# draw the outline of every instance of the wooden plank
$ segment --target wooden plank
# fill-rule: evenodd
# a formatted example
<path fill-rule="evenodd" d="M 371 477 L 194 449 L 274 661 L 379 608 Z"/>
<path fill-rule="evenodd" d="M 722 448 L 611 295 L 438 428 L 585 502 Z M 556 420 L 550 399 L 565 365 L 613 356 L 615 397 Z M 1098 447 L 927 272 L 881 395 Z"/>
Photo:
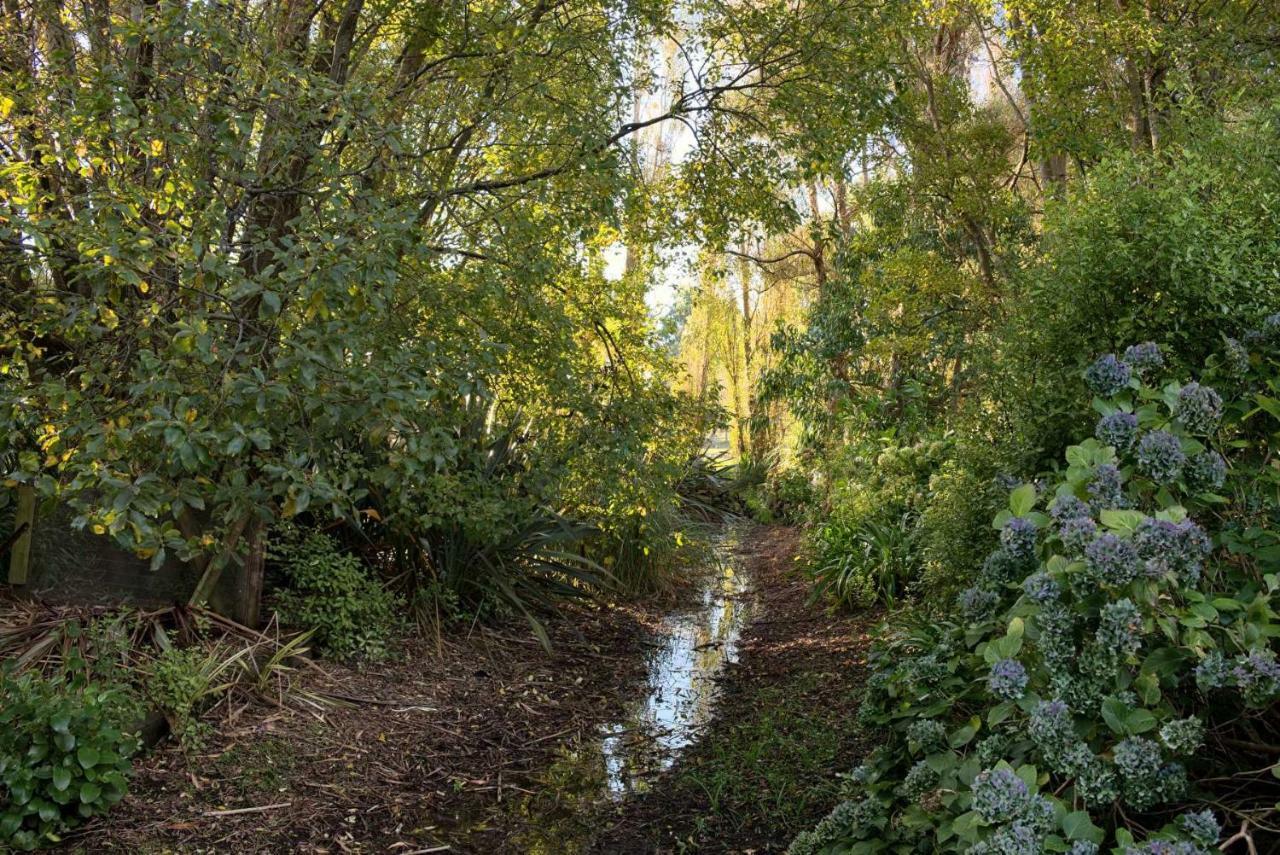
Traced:
<path fill-rule="evenodd" d="M 27 585 L 29 573 L 29 564 L 35 512 L 35 494 L 33 486 L 24 484 L 17 487 L 18 496 L 15 517 L 15 531 L 21 531 L 12 548 L 8 580 L 11 585 Z"/>

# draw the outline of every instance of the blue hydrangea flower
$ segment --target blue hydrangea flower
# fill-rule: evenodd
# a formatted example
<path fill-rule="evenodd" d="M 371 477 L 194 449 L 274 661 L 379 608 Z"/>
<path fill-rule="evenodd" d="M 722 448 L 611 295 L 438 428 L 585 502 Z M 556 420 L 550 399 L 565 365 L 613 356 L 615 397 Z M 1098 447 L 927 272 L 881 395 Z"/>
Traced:
<path fill-rule="evenodd" d="M 1205 726 L 1198 717 L 1192 716 L 1185 718 L 1172 720 L 1163 725 L 1160 731 L 1160 739 L 1168 749 L 1177 754 L 1190 754 L 1196 751 L 1203 743 L 1205 732 Z"/>
<path fill-rule="evenodd" d="M 1103 533 L 1085 549 L 1086 562 L 1094 578 L 1098 580 L 1114 586 L 1120 586 L 1128 583 L 1138 576 L 1140 566 L 1137 551 L 1131 543 L 1111 533 Z"/>
<path fill-rule="evenodd" d="M 1125 855 L 1208 855 L 1205 850 L 1191 842 L 1185 841 L 1151 840 L 1137 847 L 1129 846 L 1125 847 Z"/>
<path fill-rule="evenodd" d="M 1032 740 L 1055 771 L 1067 773 L 1066 765 L 1070 750 L 1075 742 L 1075 735 L 1070 711 L 1066 703 L 1059 699 L 1039 702 L 1029 715 L 1028 732 Z"/>
<path fill-rule="evenodd" d="M 1206 809 L 1201 811 L 1184 813 L 1179 819 L 1179 823 L 1183 830 L 1196 842 L 1205 846 L 1216 844 L 1221 836 L 1221 827 L 1212 810 Z"/>
<path fill-rule="evenodd" d="M 1127 779 L 1154 779 L 1158 774 L 1163 761 L 1159 745 L 1151 740 L 1138 736 L 1130 736 L 1118 743 L 1114 749 L 1114 760 L 1117 768 L 1122 776 Z"/>
<path fill-rule="evenodd" d="M 971 621 L 979 621 L 989 617 L 994 610 L 999 601 L 999 595 L 995 592 L 976 586 L 963 590 L 958 597 L 958 607 L 965 618 Z"/>
<path fill-rule="evenodd" d="M 1223 403 L 1219 394 L 1212 388 L 1192 381 L 1181 388 L 1174 409 L 1174 414 L 1190 432 L 1203 434 L 1212 432 L 1217 426 L 1222 416 Z"/>
<path fill-rule="evenodd" d="M 1157 483 L 1168 483 L 1178 478 L 1186 461 L 1186 456 L 1182 449 L 1180 439 L 1166 431 L 1158 430 L 1146 433 L 1138 443 L 1137 458 L 1140 470 Z"/>
<path fill-rule="evenodd" d="M 1208 536 L 1200 526 L 1190 520 L 1174 523 L 1154 518 L 1146 518 L 1138 526 L 1134 535 L 1134 543 L 1147 575 L 1153 578 L 1159 578 L 1170 572 L 1180 573 L 1186 582 L 1193 584 L 1199 579 L 1202 559 L 1209 553 L 1211 546 Z"/>
<path fill-rule="evenodd" d="M 1100 464 L 1095 469 L 1087 487 L 1092 507 L 1097 510 L 1123 508 L 1127 504 L 1123 495 L 1123 476 L 1119 469 L 1112 464 Z"/>
<path fill-rule="evenodd" d="M 1247 348 L 1235 338 L 1227 337 L 1225 341 L 1224 354 L 1224 364 L 1231 373 L 1237 376 L 1245 374 L 1250 370 L 1250 357 Z"/>
<path fill-rule="evenodd" d="M 904 778 L 900 790 L 905 797 L 914 801 L 936 787 L 940 778 L 939 774 L 929 765 L 928 761 L 922 759 L 915 763 Z"/>
<path fill-rule="evenodd" d="M 1163 355 L 1158 345 L 1154 342 L 1148 341 L 1127 347 L 1123 356 L 1123 361 L 1133 369 L 1141 373 L 1162 367 L 1164 363 Z"/>
<path fill-rule="evenodd" d="M 1038 572 L 1027 577 L 1023 584 L 1023 591 L 1030 600 L 1038 604 L 1042 604 L 1055 601 L 1061 596 L 1061 588 L 1053 578 L 1044 572 Z"/>
<path fill-rule="evenodd" d="M 1263 320 L 1260 333 L 1263 338 L 1269 340 L 1275 339 L 1280 336 L 1280 311 L 1268 316 Z"/>
<path fill-rule="evenodd" d="M 1021 579 L 1036 565 L 1034 554 L 1028 555 L 1019 555 L 1001 546 L 989 554 L 983 565 L 981 576 L 984 581 L 993 585 L 1001 585 Z"/>
<path fill-rule="evenodd" d="M 1226 480 L 1227 468 L 1225 460 L 1218 452 L 1210 450 L 1192 456 L 1188 462 L 1185 473 L 1188 481 L 1193 487 L 1204 490 L 1219 489 Z"/>
<path fill-rule="evenodd" d="M 914 744 L 921 753 L 931 753 L 945 747 L 947 742 L 945 727 L 938 721 L 931 719 L 922 719 L 912 723 L 907 732 L 907 736 L 910 743 Z"/>
<path fill-rule="evenodd" d="M 1120 360 L 1113 354 L 1105 354 L 1097 359 L 1085 372 L 1085 379 L 1087 384 L 1095 393 L 1104 397 L 1115 395 L 1127 386 L 1132 376 L 1132 372 L 1129 366 Z"/>
<path fill-rule="evenodd" d="M 1231 671 L 1229 664 L 1221 652 L 1215 650 L 1209 652 L 1195 669 L 1195 677 L 1198 688 L 1205 692 L 1226 687 L 1230 683 Z"/>
<path fill-rule="evenodd" d="M 1079 517 L 1065 521 L 1060 530 L 1060 538 L 1069 552 L 1077 554 L 1083 552 L 1095 539 L 1097 535 L 1097 525 L 1092 519 L 1085 517 Z"/>
<path fill-rule="evenodd" d="M 1114 747 L 1113 753 L 1115 765 L 1123 781 L 1124 795 L 1126 801 L 1138 809 L 1145 809 L 1159 802 L 1162 798 L 1163 783 L 1161 777 L 1163 760 L 1160 746 L 1152 740 L 1137 736 L 1132 736 L 1123 740 Z"/>
<path fill-rule="evenodd" d="M 1035 522 L 1028 518 L 1022 517 L 1013 517 L 1007 521 L 1001 531 L 1001 543 L 1010 555 L 1023 559 L 1029 559 L 1034 557 L 1038 533 L 1038 528 Z"/>
<path fill-rule="evenodd" d="M 1080 764 L 1075 773 L 1075 792 L 1088 806 L 1097 807 L 1110 806 L 1119 796 L 1119 789 L 1114 770 L 1099 757 L 1089 757 L 1087 761 Z"/>
<path fill-rule="evenodd" d="M 999 697 L 1010 700 L 1016 700 L 1023 696 L 1029 679 L 1024 666 L 1017 659 L 1003 659 L 993 664 L 988 680 L 988 686 L 991 692 Z"/>
<path fill-rule="evenodd" d="M 1117 655 L 1123 658 L 1133 656 L 1141 646 L 1142 616 L 1138 609 L 1129 599 L 1125 598 L 1103 606 L 1096 640 L 1101 649 Z"/>
<path fill-rule="evenodd" d="M 1096 425 L 1095 432 L 1096 437 L 1102 442 L 1113 447 L 1120 452 L 1128 451 L 1135 440 L 1138 428 L 1138 420 L 1136 416 L 1130 413 L 1116 412 L 1101 418 Z"/>
<path fill-rule="evenodd" d="M 975 778 L 972 784 L 972 808 L 988 823 L 1006 822 L 1015 818 L 1024 810 L 1030 794 L 1027 785 L 1010 769 L 998 768 L 981 771 Z"/>
<path fill-rule="evenodd" d="M 1099 851 L 1098 844 L 1085 840 L 1078 840 L 1073 843 L 1071 848 L 1068 852 L 1068 855 L 1098 855 Z"/>

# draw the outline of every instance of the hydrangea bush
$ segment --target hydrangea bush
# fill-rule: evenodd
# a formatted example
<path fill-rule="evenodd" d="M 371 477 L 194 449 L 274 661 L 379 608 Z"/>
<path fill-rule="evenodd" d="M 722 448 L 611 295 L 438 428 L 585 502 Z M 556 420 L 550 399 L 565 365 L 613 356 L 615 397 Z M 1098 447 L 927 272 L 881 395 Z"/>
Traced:
<path fill-rule="evenodd" d="M 1270 517 L 1279 515 L 1268 418 L 1280 420 L 1279 314 L 1256 333 L 1231 342 L 1197 382 L 1159 384 L 1164 357 L 1151 342 L 1099 358 L 1084 374 L 1100 418 L 1094 436 L 1066 450 L 1065 465 L 1050 477 L 1017 486 L 994 523 L 1000 542 L 951 615 L 897 614 L 872 652 L 872 671 L 859 715 L 863 724 L 884 731 L 881 745 L 850 778 L 848 801 L 792 844 L 791 853 L 1099 853 L 1206 853 L 1216 849 L 1225 822 L 1236 827 L 1271 810 L 1280 794 L 1267 746 L 1280 742 L 1280 667 L 1272 641 L 1280 632 L 1276 613 L 1280 548 Z M 1236 784 L 1223 794 L 1210 788 L 1233 774 Z"/>

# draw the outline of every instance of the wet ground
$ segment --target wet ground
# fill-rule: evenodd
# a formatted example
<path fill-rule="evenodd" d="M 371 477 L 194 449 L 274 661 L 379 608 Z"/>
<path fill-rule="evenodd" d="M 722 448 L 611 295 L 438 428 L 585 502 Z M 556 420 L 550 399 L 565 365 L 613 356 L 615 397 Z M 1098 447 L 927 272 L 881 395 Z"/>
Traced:
<path fill-rule="evenodd" d="M 609 719 L 592 733 L 566 746 L 549 769 L 531 784 L 532 793 L 513 806 L 523 826 L 508 842 L 508 848 L 531 853 L 569 853 L 586 851 L 598 834 L 603 802 L 619 803 L 650 791 L 654 782 L 670 769 L 713 717 L 718 678 L 725 666 L 737 660 L 741 633 L 757 606 L 750 573 L 737 550 L 741 533 L 730 530 L 717 539 L 704 567 L 692 568 L 695 590 L 684 605 L 663 616 L 649 642 L 645 678 L 620 715 Z"/>
<path fill-rule="evenodd" d="M 342 695 L 348 703 L 308 715 L 263 704 L 220 724 L 201 751 L 162 747 L 138 763 L 131 793 L 106 822 L 97 820 L 67 842 L 67 850 L 153 852 L 393 852 L 556 853 L 779 852 L 795 831 L 821 816 L 836 799 L 834 773 L 849 769 L 860 746 L 846 724 L 853 718 L 865 639 L 857 619 L 832 617 L 807 603 L 809 587 L 793 567 L 794 531 L 758 527 L 721 542 L 714 559 L 691 571 L 692 583 L 674 603 L 570 607 L 546 625 L 554 646 L 549 655 L 517 622 L 459 638 L 413 642 L 402 660 L 357 669 L 333 666 L 304 678 L 304 687 Z"/>

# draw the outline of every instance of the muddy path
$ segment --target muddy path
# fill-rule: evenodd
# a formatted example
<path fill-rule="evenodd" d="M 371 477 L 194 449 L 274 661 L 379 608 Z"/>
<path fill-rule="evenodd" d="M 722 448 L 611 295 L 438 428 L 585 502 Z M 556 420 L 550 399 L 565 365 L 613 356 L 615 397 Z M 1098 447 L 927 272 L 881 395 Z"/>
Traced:
<path fill-rule="evenodd" d="M 727 536 L 712 562 L 690 574 L 690 583 L 666 602 L 572 607 L 547 625 L 554 649 L 547 654 L 519 623 L 474 632 L 464 639 L 413 643 L 401 660 L 355 670 L 332 666 L 305 676 L 304 683 L 348 697 L 350 705 L 305 712 L 249 707 L 218 726 L 199 751 L 164 746 L 138 762 L 132 792 L 106 822 L 97 821 L 66 841 L 67 851 L 206 852 L 580 853 L 749 852 L 779 851 L 790 837 L 826 812 L 837 798 L 834 773 L 848 770 L 864 748 L 853 726 L 868 618 L 833 617 L 806 603 L 807 587 L 794 569 L 795 532 L 785 528 L 757 527 Z"/>

